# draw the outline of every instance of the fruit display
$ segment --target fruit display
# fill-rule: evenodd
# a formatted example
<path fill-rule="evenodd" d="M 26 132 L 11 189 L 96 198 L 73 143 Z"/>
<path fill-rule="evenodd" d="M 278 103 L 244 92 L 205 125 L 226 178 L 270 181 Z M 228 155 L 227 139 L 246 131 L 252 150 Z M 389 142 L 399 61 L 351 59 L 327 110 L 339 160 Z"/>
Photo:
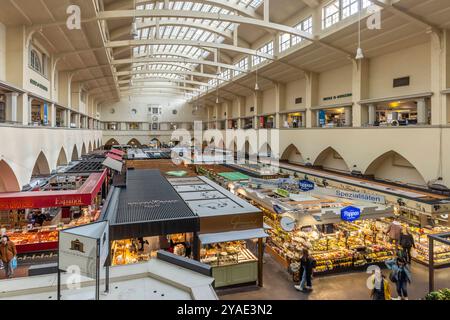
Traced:
<path fill-rule="evenodd" d="M 425 300 L 442 300 L 449 301 L 450 299 L 450 289 L 446 288 L 438 291 L 431 292 L 425 296 Z"/>
<path fill-rule="evenodd" d="M 304 230 L 296 230 L 288 233 L 282 230 L 277 216 L 272 214 L 266 214 L 264 220 L 272 229 L 268 230 L 269 237 L 267 243 L 271 250 L 284 260 L 293 272 L 298 272 L 298 262 L 300 261 L 302 249 L 308 249 L 312 257 L 316 260 L 317 266 L 315 269 L 316 274 L 327 272 L 337 272 L 360 267 L 373 263 L 381 263 L 387 260 L 392 259 L 395 255 L 395 248 L 384 240 L 382 232 L 377 232 L 375 225 L 375 221 L 365 221 L 359 224 L 343 222 L 334 225 L 335 232 L 331 234 L 325 234 L 321 232 L 315 227 Z"/>
<path fill-rule="evenodd" d="M 409 225 L 405 222 L 401 222 L 402 226 L 408 229 L 414 239 L 415 245 L 415 250 L 416 254 L 413 258 L 415 261 L 423 264 L 428 265 L 429 259 L 429 246 L 428 239 L 427 235 L 434 234 L 438 234 L 443 233 L 450 232 L 450 228 L 441 226 L 436 227 L 432 228 L 427 227 L 425 228 L 421 228 Z M 450 264 L 450 246 L 441 243 L 435 242 L 434 245 L 434 263 L 437 267 Z M 392 219 L 381 219 L 378 222 L 382 228 L 387 229 Z"/>

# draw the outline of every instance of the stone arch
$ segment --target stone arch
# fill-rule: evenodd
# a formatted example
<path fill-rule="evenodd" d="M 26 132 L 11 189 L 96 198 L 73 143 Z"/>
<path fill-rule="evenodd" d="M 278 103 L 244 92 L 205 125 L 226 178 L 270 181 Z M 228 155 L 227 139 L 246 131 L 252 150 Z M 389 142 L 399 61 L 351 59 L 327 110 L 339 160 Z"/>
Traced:
<path fill-rule="evenodd" d="M 50 170 L 49 162 L 48 162 L 47 158 L 43 152 L 41 151 L 39 154 L 34 166 L 32 173 L 32 177 L 37 176 L 49 175 L 51 171 Z"/>
<path fill-rule="evenodd" d="M 116 139 L 112 138 L 108 140 L 105 144 L 105 149 L 107 150 L 109 150 L 113 147 L 111 146 L 119 145 L 119 143 Z"/>
<path fill-rule="evenodd" d="M 62 147 L 59 153 L 57 161 L 56 166 L 60 166 L 67 165 L 68 163 L 65 149 Z"/>
<path fill-rule="evenodd" d="M 283 152 L 280 159 L 281 161 L 285 161 L 289 163 L 304 165 L 305 163 L 304 159 L 301 153 L 298 149 L 294 144 L 290 144 Z"/>
<path fill-rule="evenodd" d="M 267 142 L 263 144 L 259 150 L 259 157 L 271 157 L 272 155 L 272 149 L 269 143 L 267 143 Z"/>
<path fill-rule="evenodd" d="M 367 168 L 364 174 L 374 179 L 403 184 L 408 184 L 416 186 L 426 186 L 427 184 L 423 176 L 412 163 L 396 151 L 391 150 L 384 153 L 373 160 Z"/>
<path fill-rule="evenodd" d="M 20 191 L 20 186 L 17 178 L 14 172 L 7 162 L 3 160 L 0 160 L 0 193 L 3 192 L 15 192 Z"/>
<path fill-rule="evenodd" d="M 86 155 L 87 154 L 86 147 L 85 143 L 83 142 L 81 150 L 81 156 Z"/>
<path fill-rule="evenodd" d="M 137 147 L 141 148 L 142 146 L 142 144 L 135 138 L 133 138 L 126 144 L 133 147 Z"/>
<path fill-rule="evenodd" d="M 97 142 L 97 149 L 100 149 L 102 147 L 101 142 L 99 139 Z"/>
<path fill-rule="evenodd" d="M 93 150 L 92 144 L 90 140 L 88 146 L 88 153 L 91 153 Z"/>
<path fill-rule="evenodd" d="M 328 170 L 348 173 L 351 171 L 350 168 L 344 159 L 333 147 L 328 147 L 322 151 L 317 157 L 312 165 Z"/>
<path fill-rule="evenodd" d="M 80 160 L 78 159 L 80 158 L 79 155 L 78 150 L 76 145 L 75 144 L 72 151 L 71 160 L 72 161 Z"/>
<path fill-rule="evenodd" d="M 93 145 L 94 150 L 97 150 L 98 146 L 97 148 L 97 142 L 95 139 Z"/>

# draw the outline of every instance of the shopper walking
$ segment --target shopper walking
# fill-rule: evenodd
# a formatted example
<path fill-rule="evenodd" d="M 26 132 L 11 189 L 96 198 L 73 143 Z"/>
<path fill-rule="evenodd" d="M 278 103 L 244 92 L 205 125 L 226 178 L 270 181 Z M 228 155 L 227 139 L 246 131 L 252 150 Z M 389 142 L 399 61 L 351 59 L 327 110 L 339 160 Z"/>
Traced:
<path fill-rule="evenodd" d="M 400 237 L 400 246 L 402 247 L 403 255 L 404 258 L 408 264 L 411 264 L 411 250 L 414 246 L 415 249 L 415 244 L 413 236 L 409 232 L 408 228 L 403 228 L 403 231 Z"/>
<path fill-rule="evenodd" d="M 395 243 L 397 245 L 399 244 L 401 233 L 401 229 L 402 227 L 400 223 L 396 220 L 394 220 L 389 226 L 387 230 L 386 229 L 386 234 L 388 234 L 390 239 L 391 243 Z"/>
<path fill-rule="evenodd" d="M 6 278 L 12 278 L 13 276 L 14 271 L 13 266 L 13 261 L 15 260 L 17 253 L 15 244 L 11 241 L 10 240 L 8 236 L 4 235 L 3 235 L 1 239 L 0 248 L 0 259 L 3 263 Z"/>
<path fill-rule="evenodd" d="M 301 276 L 300 284 L 294 286 L 296 290 L 303 292 L 307 292 L 308 290 L 312 290 L 312 277 L 313 271 L 316 266 L 316 262 L 312 257 L 311 258 L 307 249 L 303 249 L 302 254 L 302 256 L 300 260 L 300 278 Z"/>
<path fill-rule="evenodd" d="M 371 296 L 372 300 L 391 300 L 391 295 L 389 282 L 387 281 L 385 277 L 381 272 L 380 270 L 376 270 L 373 276 L 372 277 L 372 282 L 373 288 L 371 292 Z"/>
<path fill-rule="evenodd" d="M 396 284 L 397 293 L 399 298 L 392 298 L 392 300 L 408 300 L 408 296 L 407 287 L 408 283 L 410 284 L 412 279 L 411 274 L 408 268 L 405 260 L 401 258 L 396 258 L 398 259 L 389 260 L 385 262 L 386 266 L 391 270 L 390 280 Z"/>

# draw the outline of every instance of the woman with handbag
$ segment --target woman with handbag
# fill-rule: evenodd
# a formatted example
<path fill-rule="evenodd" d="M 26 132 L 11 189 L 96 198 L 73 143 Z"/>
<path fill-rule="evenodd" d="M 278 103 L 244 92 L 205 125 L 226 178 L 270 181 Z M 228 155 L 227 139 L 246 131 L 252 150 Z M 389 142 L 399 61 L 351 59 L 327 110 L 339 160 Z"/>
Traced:
<path fill-rule="evenodd" d="M 407 263 L 411 265 L 411 248 L 415 248 L 415 244 L 413 236 L 412 236 L 407 228 L 403 228 L 403 232 L 400 236 L 400 245 L 402 248 L 403 252 L 403 256 Z"/>
<path fill-rule="evenodd" d="M 3 263 L 5 271 L 5 274 L 6 278 L 12 278 L 14 272 L 16 261 L 16 257 L 17 253 L 15 244 L 11 241 L 10 240 L 8 236 L 4 235 L 3 235 L 1 239 L 0 248 L 0 259 Z"/>
<path fill-rule="evenodd" d="M 401 258 L 396 258 L 398 259 L 389 260 L 385 262 L 386 266 L 391 270 L 390 280 L 395 283 L 398 295 L 397 299 L 392 298 L 392 300 L 408 300 L 408 296 L 407 287 L 408 283 L 410 284 L 412 279 L 411 274 L 408 268 L 405 260 Z"/>

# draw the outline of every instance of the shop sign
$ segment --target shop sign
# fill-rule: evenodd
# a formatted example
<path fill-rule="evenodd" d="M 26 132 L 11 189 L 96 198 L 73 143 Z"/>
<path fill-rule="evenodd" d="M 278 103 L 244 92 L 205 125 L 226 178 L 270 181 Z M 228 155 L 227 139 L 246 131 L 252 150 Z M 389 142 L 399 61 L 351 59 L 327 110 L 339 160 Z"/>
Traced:
<path fill-rule="evenodd" d="M 319 113 L 319 125 L 321 125 L 321 126 L 326 124 L 326 114 L 324 110 L 320 110 Z"/>
<path fill-rule="evenodd" d="M 385 204 L 386 202 L 385 197 L 380 195 L 370 194 L 343 190 L 331 188 L 324 188 L 320 187 L 315 189 L 321 193 L 336 197 L 349 199 L 369 202 L 381 204 Z"/>
<path fill-rule="evenodd" d="M 351 222 L 357 220 L 361 215 L 361 211 L 359 208 L 351 206 L 349 206 L 342 209 L 341 210 L 341 220 Z"/>
<path fill-rule="evenodd" d="M 300 190 L 305 192 L 313 190 L 315 186 L 314 182 L 307 180 L 300 180 L 299 183 L 299 188 Z"/>
<path fill-rule="evenodd" d="M 322 99 L 325 101 L 327 101 L 339 99 L 350 97 L 352 97 L 352 93 L 345 93 L 347 94 L 341 94 L 341 95 L 326 97 Z"/>
<path fill-rule="evenodd" d="M 275 193 L 279 195 L 280 196 L 285 197 L 289 197 L 290 193 L 289 191 L 283 189 L 277 188 L 275 191 Z"/>
<path fill-rule="evenodd" d="M 30 83 L 35 86 L 45 91 L 48 91 L 48 88 L 45 86 L 32 79 L 30 79 Z"/>

